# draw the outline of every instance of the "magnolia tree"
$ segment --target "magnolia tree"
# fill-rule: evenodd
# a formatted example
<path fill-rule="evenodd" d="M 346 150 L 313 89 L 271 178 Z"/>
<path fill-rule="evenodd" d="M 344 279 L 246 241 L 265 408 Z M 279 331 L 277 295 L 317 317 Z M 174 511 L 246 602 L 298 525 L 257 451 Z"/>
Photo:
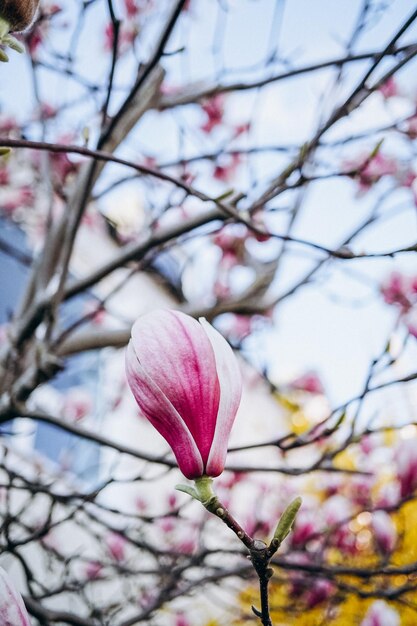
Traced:
<path fill-rule="evenodd" d="M 417 427 L 415 423 L 417 306 L 415 141 L 417 137 L 417 12 L 405 1 L 360 0 L 349 3 L 264 0 L 58 0 L 7 0 L 0 6 L 0 249 L 2 268 L 0 371 L 1 460 L 0 469 L 0 622 L 12 626 L 65 624 L 81 626 L 280 624 L 387 626 L 412 625 L 416 622 L 417 581 Z"/>

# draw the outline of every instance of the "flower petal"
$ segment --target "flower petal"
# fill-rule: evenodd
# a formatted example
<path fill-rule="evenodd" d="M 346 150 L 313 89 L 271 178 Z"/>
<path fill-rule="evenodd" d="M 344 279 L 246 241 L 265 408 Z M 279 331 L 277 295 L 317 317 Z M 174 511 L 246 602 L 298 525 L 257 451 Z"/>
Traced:
<path fill-rule="evenodd" d="M 21 596 L 14 587 L 7 573 L 0 567 L 0 622 L 1 626 L 31 626 L 28 614 Z"/>
<path fill-rule="evenodd" d="M 206 474 L 213 477 L 217 476 L 223 471 L 227 452 L 228 440 L 241 399 L 242 389 L 242 381 L 241 374 L 237 360 L 231 348 L 222 335 L 209 324 L 204 318 L 200 318 L 200 323 L 205 331 L 214 351 L 218 376 L 220 383 L 220 400 L 214 437 L 206 466 Z"/>
<path fill-rule="evenodd" d="M 143 316 L 137 320 L 132 329 L 132 340 L 136 354 L 143 368 L 165 395 L 185 422 L 201 453 L 203 464 L 207 462 L 215 430 L 220 398 L 220 387 L 217 375 L 215 358 L 211 344 L 206 334 L 198 322 L 185 314 L 176 311 L 160 310 Z"/>
<path fill-rule="evenodd" d="M 185 423 L 172 404 L 151 376 L 147 374 L 139 361 L 135 352 L 134 345 L 131 339 L 128 345 L 126 356 L 126 369 L 128 382 L 138 405 L 146 417 L 165 439 L 173 450 L 180 469 L 187 478 L 191 479 L 201 476 L 204 472 L 204 467 L 200 452 Z"/>

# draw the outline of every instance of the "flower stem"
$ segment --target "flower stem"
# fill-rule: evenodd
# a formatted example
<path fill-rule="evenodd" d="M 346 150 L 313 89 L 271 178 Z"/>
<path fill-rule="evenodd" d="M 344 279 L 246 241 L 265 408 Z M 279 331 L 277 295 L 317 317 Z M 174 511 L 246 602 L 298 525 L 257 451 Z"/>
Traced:
<path fill-rule="evenodd" d="M 207 510 L 221 519 L 236 535 L 249 551 L 249 557 L 257 574 L 259 580 L 261 611 L 252 606 L 253 613 L 261 620 L 262 626 L 273 626 L 270 615 L 268 591 L 269 581 L 273 574 L 273 570 L 270 566 L 271 559 L 291 530 L 296 516 L 301 505 L 301 498 L 296 498 L 287 506 L 278 523 L 274 536 L 269 545 L 259 540 L 253 538 L 243 529 L 217 497 L 212 486 L 213 480 L 207 476 L 203 476 L 195 480 L 195 489 L 181 486 L 181 490 L 185 491 L 200 501 Z"/>
<path fill-rule="evenodd" d="M 213 480 L 209 477 L 203 476 L 195 480 L 195 485 L 199 498 L 203 505 L 207 510 L 221 519 L 237 536 L 242 543 L 250 550 L 252 549 L 254 541 L 233 517 L 226 507 L 223 505 L 214 492 L 212 486 Z"/>

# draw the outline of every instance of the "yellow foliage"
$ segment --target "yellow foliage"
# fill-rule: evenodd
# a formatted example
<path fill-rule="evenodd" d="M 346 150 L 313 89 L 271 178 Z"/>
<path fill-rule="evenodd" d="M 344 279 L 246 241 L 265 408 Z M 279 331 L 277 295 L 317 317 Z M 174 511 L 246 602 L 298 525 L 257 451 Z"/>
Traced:
<path fill-rule="evenodd" d="M 357 466 L 354 452 L 350 448 L 342 451 L 335 456 L 333 460 L 333 465 L 337 468 L 343 470 L 355 470 Z"/>
<path fill-rule="evenodd" d="M 335 584 L 334 591 L 329 598 L 312 607 L 308 605 L 308 591 L 318 579 L 318 574 L 303 578 L 306 594 L 292 595 L 289 571 L 276 568 L 270 587 L 270 597 L 271 615 L 274 626 L 360 626 L 369 608 L 378 597 L 378 591 L 391 590 L 417 582 L 417 574 L 389 576 L 378 575 L 363 578 L 350 575 L 338 575 L 333 578 Z M 351 567 L 377 569 L 382 565 L 382 560 L 376 549 L 368 526 L 371 515 L 362 512 L 350 524 L 349 528 L 355 533 L 357 540 L 366 534 L 366 540 L 360 546 L 357 553 L 348 556 L 337 548 L 329 548 L 326 553 L 326 567 L 347 565 Z M 397 547 L 389 559 L 389 566 L 400 567 L 417 561 L 417 500 L 411 500 L 392 516 L 398 535 Z M 384 600 L 399 613 L 401 626 L 417 626 L 417 603 L 417 589 L 401 595 L 398 600 Z M 245 619 L 235 621 L 234 626 L 259 625 L 259 620 L 252 614 L 251 605 L 258 607 L 259 599 L 257 586 L 250 586 L 239 595 L 240 606 Z M 354 590 L 369 593 L 369 597 L 362 597 Z"/>

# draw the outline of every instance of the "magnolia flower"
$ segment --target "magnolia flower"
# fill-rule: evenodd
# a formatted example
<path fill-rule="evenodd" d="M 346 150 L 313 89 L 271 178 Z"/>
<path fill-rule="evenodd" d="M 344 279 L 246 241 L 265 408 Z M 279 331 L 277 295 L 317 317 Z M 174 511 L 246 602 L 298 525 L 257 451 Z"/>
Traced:
<path fill-rule="evenodd" d="M 30 620 L 21 596 L 15 589 L 7 573 L 0 567 L 0 622 L 1 626 L 31 626 Z"/>
<path fill-rule="evenodd" d="M 1 18 L 8 23 L 10 32 L 15 32 L 24 30 L 30 26 L 35 16 L 39 4 L 39 0 L 2 0 L 0 12 L 0 18 Z"/>
<path fill-rule="evenodd" d="M 132 336 L 127 349 L 126 358 L 127 379 L 141 411 L 171 446 L 181 470 L 187 478 L 194 479 L 205 475 L 212 477 L 218 476 L 224 468 L 228 439 L 240 401 L 242 385 L 239 367 L 230 347 L 221 335 L 202 317 L 199 322 L 184 314 L 176 311 L 159 310 L 143 316 L 137 320 L 132 329 Z"/>

